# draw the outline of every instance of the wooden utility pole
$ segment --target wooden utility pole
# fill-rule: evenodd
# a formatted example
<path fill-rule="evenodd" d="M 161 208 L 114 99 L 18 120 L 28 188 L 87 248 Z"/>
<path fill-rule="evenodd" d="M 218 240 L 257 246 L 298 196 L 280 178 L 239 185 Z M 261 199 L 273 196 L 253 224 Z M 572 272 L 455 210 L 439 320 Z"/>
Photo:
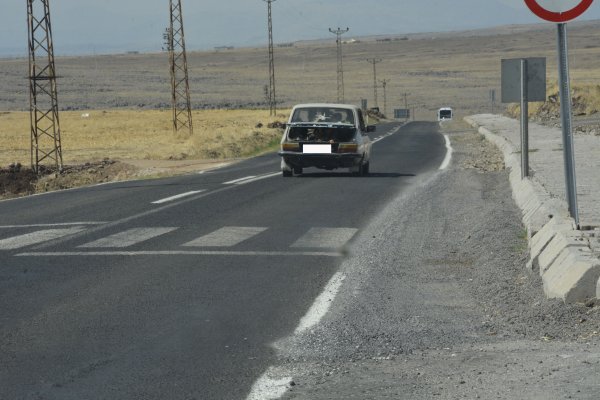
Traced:
<path fill-rule="evenodd" d="M 373 79 L 374 99 L 374 106 L 378 108 L 378 102 L 377 81 L 377 74 L 376 65 L 381 62 L 384 61 L 380 58 L 370 58 L 372 59 L 367 59 L 367 62 L 371 63 L 373 66 Z"/>
<path fill-rule="evenodd" d="M 264 0 L 268 5 L 268 32 L 269 71 L 269 101 L 270 115 L 272 116 L 276 115 L 276 101 L 275 78 L 274 49 L 273 42 L 272 12 L 272 3 L 277 0 Z"/>

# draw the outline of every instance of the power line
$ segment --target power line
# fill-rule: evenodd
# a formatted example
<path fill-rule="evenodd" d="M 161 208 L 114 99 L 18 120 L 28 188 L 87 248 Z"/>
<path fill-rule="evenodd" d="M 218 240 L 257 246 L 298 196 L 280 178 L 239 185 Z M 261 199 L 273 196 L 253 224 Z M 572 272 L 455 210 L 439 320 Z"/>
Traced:
<path fill-rule="evenodd" d="M 383 60 L 380 58 L 373 58 L 365 60 L 373 65 L 373 79 L 374 99 L 374 106 L 378 108 L 378 102 L 377 81 L 377 77 L 376 64 L 381 63 Z"/>
<path fill-rule="evenodd" d="M 187 57 L 183 21 L 183 16 L 181 4 L 181 0 L 169 0 L 170 16 L 170 26 L 166 32 L 165 37 L 170 58 L 170 64 L 172 95 L 173 127 L 175 133 L 186 128 L 191 136 L 193 133 L 191 106 L 188 74 Z"/>
<path fill-rule="evenodd" d="M 269 51 L 269 101 L 270 115 L 276 115 L 276 101 L 275 78 L 274 50 L 273 41 L 272 13 L 272 3 L 277 0 L 264 0 L 268 5 L 268 29 Z"/>
<path fill-rule="evenodd" d="M 344 88 L 343 64 L 342 43 L 341 36 L 349 31 L 349 27 L 344 30 L 338 27 L 336 31 L 329 27 L 329 31 L 337 36 L 336 45 L 337 43 L 337 91 L 338 103 L 342 103 L 345 101 Z"/>
<path fill-rule="evenodd" d="M 49 0 L 27 0 L 28 24 L 30 102 L 31 140 L 31 167 L 36 173 L 40 172 L 41 163 L 46 160 L 52 161 L 57 173 L 62 170 L 63 166 L 57 92 L 57 86 L 50 13 Z"/>

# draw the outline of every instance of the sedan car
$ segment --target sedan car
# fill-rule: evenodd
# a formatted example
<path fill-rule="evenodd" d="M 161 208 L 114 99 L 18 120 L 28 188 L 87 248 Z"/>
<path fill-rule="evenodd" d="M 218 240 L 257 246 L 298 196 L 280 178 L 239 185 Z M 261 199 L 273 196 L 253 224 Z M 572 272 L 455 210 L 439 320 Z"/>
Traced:
<path fill-rule="evenodd" d="M 311 167 L 327 170 L 346 168 L 355 175 L 364 175 L 369 173 L 371 146 L 371 141 L 366 133 L 375 131 L 375 126 L 366 126 L 361 109 L 353 105 L 333 104 L 302 104 L 294 107 L 281 140 L 281 149 L 278 154 L 282 157 L 281 168 L 284 178 L 302 174 L 304 168 Z"/>

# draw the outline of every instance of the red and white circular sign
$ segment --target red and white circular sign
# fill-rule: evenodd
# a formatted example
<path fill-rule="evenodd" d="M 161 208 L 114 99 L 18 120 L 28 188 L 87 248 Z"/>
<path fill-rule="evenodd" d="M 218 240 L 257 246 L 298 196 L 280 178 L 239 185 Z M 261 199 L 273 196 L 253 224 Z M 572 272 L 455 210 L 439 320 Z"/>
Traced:
<path fill-rule="evenodd" d="M 524 0 L 529 9 L 539 17 L 545 20 L 552 22 L 564 23 L 574 19 L 581 15 L 590 7 L 594 0 Z"/>

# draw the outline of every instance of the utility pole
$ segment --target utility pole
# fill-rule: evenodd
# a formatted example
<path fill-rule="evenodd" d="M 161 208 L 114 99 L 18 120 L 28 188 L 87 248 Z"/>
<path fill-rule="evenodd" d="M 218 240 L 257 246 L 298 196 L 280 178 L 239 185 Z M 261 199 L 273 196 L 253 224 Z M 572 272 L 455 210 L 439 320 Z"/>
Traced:
<path fill-rule="evenodd" d="M 337 36 L 336 45 L 337 43 L 337 89 L 338 103 L 342 103 L 345 102 L 344 85 L 343 68 L 343 64 L 342 43 L 341 36 L 349 31 L 349 27 L 344 30 L 338 27 L 336 31 L 329 27 L 329 31 Z"/>
<path fill-rule="evenodd" d="M 274 51 L 273 40 L 272 15 L 272 2 L 277 0 L 264 0 L 268 5 L 268 22 L 269 60 L 269 101 L 270 115 L 272 116 L 276 115 L 276 101 L 275 78 Z"/>
<path fill-rule="evenodd" d="M 60 172 L 63 166 L 57 94 L 57 86 L 49 4 L 49 0 L 27 0 L 28 24 L 29 72 L 30 96 L 31 150 L 31 168 L 39 174 L 42 161 L 49 160 L 54 164 L 56 174 Z"/>
<path fill-rule="evenodd" d="M 383 87 L 384 105 L 383 112 L 384 116 L 387 115 L 387 89 L 386 91 L 387 85 L 390 81 L 390 80 L 385 79 L 381 81 Z"/>
<path fill-rule="evenodd" d="M 373 83 L 374 91 L 374 106 L 378 108 L 378 102 L 377 81 L 377 77 L 376 64 L 377 64 L 383 61 L 381 58 L 370 58 L 372 59 L 367 59 L 367 62 L 371 63 L 373 65 L 374 85 Z"/>
<path fill-rule="evenodd" d="M 170 58 L 170 64 L 172 95 L 173 127 L 175 133 L 187 129 L 191 136 L 193 133 L 193 129 L 191 107 L 185 39 L 183 23 L 183 16 L 181 4 L 181 0 L 169 0 L 170 14 L 170 26 L 164 36 L 166 40 Z"/>

